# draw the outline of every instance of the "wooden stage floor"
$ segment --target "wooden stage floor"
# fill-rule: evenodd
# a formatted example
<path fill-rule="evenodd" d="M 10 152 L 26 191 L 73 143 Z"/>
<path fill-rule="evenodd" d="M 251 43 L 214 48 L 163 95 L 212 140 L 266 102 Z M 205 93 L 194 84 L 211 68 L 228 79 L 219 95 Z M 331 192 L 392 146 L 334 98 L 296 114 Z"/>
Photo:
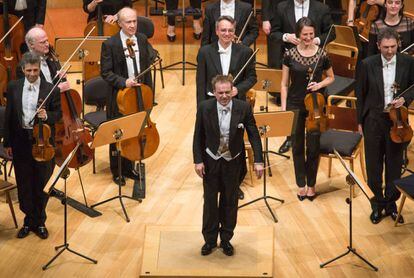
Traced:
<path fill-rule="evenodd" d="M 119 203 L 114 201 L 97 208 L 104 214 L 97 218 L 90 218 L 69 207 L 68 212 L 68 238 L 71 248 L 98 260 L 98 264 L 94 265 L 68 252 L 63 253 L 48 270 L 42 271 L 41 267 L 55 254 L 54 247 L 63 243 L 63 207 L 58 200 L 50 198 L 47 209 L 48 217 L 47 224 L 50 234 L 48 240 L 41 240 L 33 234 L 24 239 L 17 239 L 7 204 L 1 198 L 0 207 L 0 272 L 2 277 L 137 277 L 141 272 L 146 225 L 180 226 L 201 226 L 203 197 L 201 179 L 194 173 L 192 157 L 192 139 L 196 108 L 195 93 L 195 71 L 187 71 L 187 81 L 185 86 L 181 86 L 181 71 L 165 71 L 166 89 L 161 89 L 159 77 L 156 98 L 159 105 L 154 108 L 150 118 L 157 124 L 161 142 L 157 152 L 145 161 L 147 174 L 147 195 L 141 204 L 130 201 L 124 201 L 132 222 L 126 223 Z M 285 200 L 285 204 L 269 201 L 280 222 L 274 223 L 264 203 L 260 202 L 239 211 L 238 226 L 269 226 L 274 228 L 273 277 L 411 277 L 414 270 L 414 203 L 407 200 L 403 213 L 407 223 L 395 228 L 389 216 L 377 225 L 371 224 L 369 217 L 371 210 L 368 200 L 360 193 L 354 200 L 353 233 L 354 246 L 362 255 L 379 268 L 378 272 L 373 271 L 355 256 L 349 255 L 321 270 L 319 264 L 345 252 L 348 244 L 348 207 L 344 200 L 348 197 L 348 188 L 345 182 L 345 171 L 337 160 L 333 162 L 332 178 L 328 177 L 328 161 L 322 159 L 317 181 L 317 191 L 319 195 L 313 202 L 298 202 L 292 160 L 271 156 L 273 175 L 268 181 L 268 194 Z M 97 149 L 97 173 L 93 175 L 91 163 L 82 168 L 81 172 L 89 203 L 94 203 L 117 194 L 117 186 L 111 181 L 107 147 Z M 253 186 L 248 179 L 243 188 L 246 197 L 242 203 L 258 197 L 262 194 L 262 181 L 254 180 Z M 174 61 L 180 57 L 181 46 L 154 43 L 164 57 Z M 82 201 L 82 194 L 76 173 L 68 179 L 68 195 Z M 270 139 L 270 148 L 277 150 L 284 138 Z M 129 181 L 123 189 L 126 194 L 131 194 L 133 182 Z M 195 57 L 197 48 L 193 46 L 188 49 L 188 57 Z M 264 95 L 259 95 L 255 107 L 265 104 Z M 410 168 L 414 168 L 414 155 L 409 147 Z M 15 203 L 19 225 L 21 225 L 23 217 Z M 193 247 L 197 255 L 203 243 L 199 241 Z M 70 75 L 70 79 L 73 85 L 79 75 Z M 359 166 L 356 162 L 357 173 L 361 174 Z M 273 105 L 270 109 L 279 109 Z M 62 188 L 62 181 L 57 187 Z"/>

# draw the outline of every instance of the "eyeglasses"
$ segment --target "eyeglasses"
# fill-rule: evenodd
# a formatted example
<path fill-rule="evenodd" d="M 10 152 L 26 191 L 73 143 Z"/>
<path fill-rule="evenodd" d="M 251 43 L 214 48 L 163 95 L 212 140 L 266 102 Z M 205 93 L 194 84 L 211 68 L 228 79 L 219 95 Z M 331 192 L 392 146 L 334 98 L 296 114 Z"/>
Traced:
<path fill-rule="evenodd" d="M 219 29 L 220 32 L 225 33 L 234 33 L 235 31 L 235 29 L 233 28 L 225 29 L 224 27 L 223 29 Z"/>

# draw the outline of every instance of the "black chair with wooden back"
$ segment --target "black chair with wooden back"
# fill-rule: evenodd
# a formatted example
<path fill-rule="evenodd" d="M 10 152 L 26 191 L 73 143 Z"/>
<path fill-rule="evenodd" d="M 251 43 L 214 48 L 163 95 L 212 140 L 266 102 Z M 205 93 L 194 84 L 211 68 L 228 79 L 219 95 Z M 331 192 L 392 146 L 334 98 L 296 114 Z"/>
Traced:
<path fill-rule="evenodd" d="M 410 175 L 394 181 L 394 183 L 396 187 L 401 193 L 401 199 L 400 204 L 398 210 L 398 214 L 396 219 L 394 223 L 395 226 L 397 226 L 400 217 L 405 203 L 406 198 L 410 199 L 410 200 L 414 201 L 414 174 Z"/>

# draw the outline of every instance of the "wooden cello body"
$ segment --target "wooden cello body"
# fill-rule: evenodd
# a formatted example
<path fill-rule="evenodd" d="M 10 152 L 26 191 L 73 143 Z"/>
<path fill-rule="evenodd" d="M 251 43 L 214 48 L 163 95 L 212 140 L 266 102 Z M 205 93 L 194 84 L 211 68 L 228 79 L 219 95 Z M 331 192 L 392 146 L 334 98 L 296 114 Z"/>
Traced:
<path fill-rule="evenodd" d="M 356 19 L 354 23 L 357 28 L 359 34 L 367 41 L 368 41 L 370 28 L 371 28 L 371 24 L 378 18 L 379 12 L 379 7 L 376 5 L 370 5 L 366 3 L 368 2 L 363 2 L 360 7 L 360 17 Z"/>

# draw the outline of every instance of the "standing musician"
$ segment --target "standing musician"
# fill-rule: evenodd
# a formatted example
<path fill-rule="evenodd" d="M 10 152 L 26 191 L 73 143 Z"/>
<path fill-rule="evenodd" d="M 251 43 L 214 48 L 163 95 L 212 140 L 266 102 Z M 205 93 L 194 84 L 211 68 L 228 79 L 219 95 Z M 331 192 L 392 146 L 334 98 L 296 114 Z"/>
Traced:
<path fill-rule="evenodd" d="M 150 54 L 149 52 L 150 46 L 144 34 L 137 33 L 137 15 L 135 10 L 126 6 L 118 12 L 118 23 L 121 30 L 102 44 L 101 55 L 101 75 L 104 80 L 110 84 L 113 88 L 111 95 L 107 99 L 107 115 L 108 119 L 113 119 L 120 116 L 116 99 L 118 90 L 131 87 L 140 86 L 139 82 L 135 80 L 133 60 L 129 56 L 126 44 L 127 38 L 132 40 L 136 43 L 133 47 L 136 53 L 136 58 L 138 72 L 145 71 L 150 65 Z M 110 166 L 114 181 L 117 183 L 125 184 L 124 176 L 133 179 L 139 179 L 138 175 L 133 169 L 133 162 L 122 157 L 122 176 L 118 177 L 118 168 L 117 157 L 112 154 L 116 149 L 115 144 L 110 144 Z M 152 82 L 150 70 L 143 77 L 142 83 L 151 87 Z"/>
<path fill-rule="evenodd" d="M 97 20 L 98 15 L 97 6 L 101 5 L 102 12 L 105 22 L 110 23 L 114 23 L 118 20 L 117 16 L 117 12 L 121 9 L 125 7 L 132 7 L 132 0 L 83 0 L 83 9 L 88 15 L 87 23 L 92 20 Z"/>
<path fill-rule="evenodd" d="M 218 41 L 218 38 L 215 32 L 215 23 L 220 16 L 227 15 L 232 17 L 236 22 L 236 26 L 235 35 L 239 36 L 247 21 L 252 10 L 252 6 L 250 4 L 237 0 L 219 0 L 215 2 L 207 5 L 205 9 L 205 16 L 204 18 L 201 45 L 202 46 Z M 240 42 L 247 46 L 253 45 L 259 34 L 257 22 L 255 16 L 252 15 L 240 40 Z"/>
<path fill-rule="evenodd" d="M 30 52 L 39 56 L 41 60 L 40 67 L 41 72 L 40 73 L 41 78 L 50 83 L 55 84 L 59 78 L 58 74 L 60 67 L 59 61 L 51 54 L 51 47 L 48 41 L 48 37 L 45 31 L 41 28 L 37 27 L 33 27 L 26 33 L 25 40 L 27 45 Z M 70 89 L 70 85 L 68 81 L 63 81 L 65 82 L 60 82 L 58 86 L 61 92 L 66 91 Z M 18 69 L 17 76 L 21 78 L 23 76 L 23 72 Z"/>
<path fill-rule="evenodd" d="M 281 53 L 275 53 L 275 59 L 278 63 L 275 68 L 280 68 L 282 65 L 282 58 L 285 51 L 298 45 L 300 41 L 296 34 L 295 24 L 303 17 L 307 17 L 312 20 L 315 28 L 314 45 L 324 45 L 326 38 L 330 41 L 334 40 L 335 36 L 331 35 L 328 39 L 327 36 L 330 28 L 333 23 L 330 13 L 329 7 L 322 3 L 316 0 L 287 0 L 278 4 L 275 11 L 276 13 L 273 17 L 273 23 L 271 27 L 270 40 L 277 42 L 282 43 L 282 47 L 276 51 L 281 50 Z M 288 152 L 292 144 L 289 136 L 279 149 L 279 153 L 283 153 Z"/>
<path fill-rule="evenodd" d="M 220 16 L 216 22 L 216 34 L 218 37 L 218 42 L 214 42 L 208 45 L 201 47 L 198 53 L 197 58 L 196 87 L 197 85 L 197 106 L 204 100 L 214 97 L 211 81 L 216 75 L 229 75 L 236 76 L 250 57 L 253 52 L 250 48 L 242 44 L 237 44 L 233 43 L 236 29 L 236 22 L 231 16 Z M 232 88 L 237 98 L 242 100 L 246 100 L 246 92 L 253 87 L 257 80 L 255 68 L 255 59 L 253 58 L 243 71 L 238 79 Z"/>
<path fill-rule="evenodd" d="M 24 29 L 27 31 L 34 26 L 38 27 L 43 28 L 44 24 L 47 4 L 47 0 L 0 0 L 0 4 L 4 5 L 3 4 L 4 1 L 8 1 L 9 12 L 19 17 L 23 16 Z M 0 8 L 0 13 L 4 12 L 3 11 L 3 7 Z"/>
<path fill-rule="evenodd" d="M 237 195 L 240 173 L 245 163 L 242 153 L 244 152 L 244 134 L 246 130 L 254 152 L 254 168 L 259 179 L 264 172 L 261 140 L 256 126 L 251 107 L 247 102 L 232 98 L 234 94 L 231 76 L 218 75 L 212 79 L 212 85 L 215 98 L 200 102 L 197 112 L 193 143 L 193 153 L 196 173 L 203 179 L 204 198 L 202 231 L 205 242 L 201 249 L 201 255 L 209 255 L 217 245 L 217 239 L 219 232 L 221 241 L 220 245 L 225 255 L 230 256 L 234 255 L 234 249 L 230 242 L 237 222 L 238 199 Z M 217 197 L 220 191 L 219 203 Z"/>
<path fill-rule="evenodd" d="M 279 3 L 284 0 L 262 0 L 262 31 L 266 34 L 267 40 L 267 63 L 270 68 L 281 68 L 281 61 L 277 60 L 281 57 L 276 53 L 281 53 L 282 42 L 276 40 L 270 37 L 271 28 L 275 25 L 275 20 L 274 16 L 276 15 L 276 8 Z"/>
<path fill-rule="evenodd" d="M 167 38 L 169 42 L 173 42 L 176 40 L 175 25 L 175 15 L 169 15 L 167 18 L 168 27 L 167 28 Z M 202 30 L 201 23 L 201 15 L 193 15 L 193 35 L 194 39 L 199 40 L 201 37 Z M 165 2 L 167 11 L 171 11 L 173 12 L 177 10 L 179 2 L 182 10 L 182 6 L 184 1 L 180 0 L 166 0 Z M 201 0 L 190 0 L 190 6 L 194 9 L 200 9 L 201 11 Z"/>
<path fill-rule="evenodd" d="M 394 221 L 397 217 L 396 201 L 400 198 L 400 193 L 392 182 L 400 178 L 405 144 L 393 142 L 390 137 L 390 130 L 392 122 L 386 108 L 389 104 L 396 108 L 410 104 L 414 95 L 414 90 L 407 91 L 402 97 L 394 96 L 393 91 L 393 85 L 395 81 L 399 86 L 398 94 L 414 84 L 414 59 L 408 55 L 397 53 L 399 41 L 398 33 L 389 27 L 380 31 L 378 35 L 378 46 L 380 53 L 363 60 L 358 76 L 356 89 L 358 120 L 360 133 L 364 135 L 366 166 L 369 186 L 374 194 L 374 198 L 371 201 L 372 212 L 370 218 L 373 224 L 379 223 L 383 216 L 382 212 L 385 208 L 385 216 L 390 215 Z M 383 194 L 383 185 L 382 180 L 384 164 L 385 164 L 385 191 Z M 403 223 L 404 219 L 400 217 L 398 222 Z"/>
<path fill-rule="evenodd" d="M 319 147 L 320 131 L 311 131 L 306 132 L 306 159 L 305 156 L 305 119 L 307 116 L 304 101 L 307 91 L 317 92 L 331 84 L 334 80 L 334 75 L 331 64 L 326 52 L 315 43 L 315 36 L 316 28 L 311 18 L 303 17 L 296 23 L 295 34 L 299 41 L 298 45 L 290 49 L 286 52 L 283 60 L 281 90 L 281 99 L 282 111 L 289 110 L 299 110 L 298 119 L 295 132 L 292 138 L 292 150 L 295 172 L 297 186 L 299 187 L 297 195 L 298 199 L 302 202 L 306 197 L 312 202 L 316 195 L 315 188 L 319 159 Z M 308 71 L 313 71 L 314 79 L 309 83 Z M 322 78 L 323 72 L 327 78 Z"/>
<path fill-rule="evenodd" d="M 18 190 L 18 198 L 21 210 L 25 215 L 23 227 L 18 231 L 17 238 L 24 238 L 32 231 L 36 233 L 40 238 L 45 239 L 48 237 L 48 231 L 45 226 L 46 216 L 45 208 L 49 197 L 42 191 L 51 176 L 55 165 L 54 160 L 43 162 L 38 162 L 32 157 L 33 125 L 32 120 L 35 114 L 39 100 L 44 99 L 54 86 L 40 77 L 40 58 L 34 53 L 28 52 L 23 55 L 21 63 L 25 77 L 17 80 L 11 81 L 8 85 L 8 97 L 6 109 L 5 124 L 4 146 L 7 154 L 13 157 L 13 162 Z M 53 125 L 61 118 L 60 97 L 59 89 L 56 88 L 53 92 L 43 108 L 38 111 L 37 120 L 43 121 L 52 127 L 52 140 L 54 136 Z"/>

